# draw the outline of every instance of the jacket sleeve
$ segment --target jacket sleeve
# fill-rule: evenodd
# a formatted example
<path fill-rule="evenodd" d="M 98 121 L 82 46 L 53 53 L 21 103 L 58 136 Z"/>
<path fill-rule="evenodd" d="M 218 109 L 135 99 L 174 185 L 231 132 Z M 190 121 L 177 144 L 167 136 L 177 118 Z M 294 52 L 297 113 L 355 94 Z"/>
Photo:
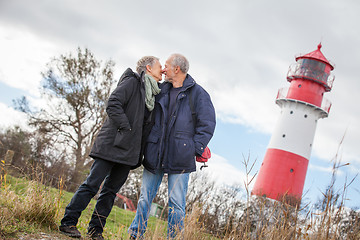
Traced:
<path fill-rule="evenodd" d="M 196 120 L 194 140 L 195 144 L 195 150 L 197 155 L 201 156 L 213 135 L 214 133 L 216 122 L 215 110 L 212 103 L 211 99 L 208 93 L 203 89 L 200 86 L 198 92 L 195 96 L 197 96 L 196 99 L 195 109 L 196 113 Z"/>
<path fill-rule="evenodd" d="M 106 109 L 107 114 L 111 122 L 119 129 L 131 129 L 129 121 L 125 113 L 127 104 L 132 94 L 134 87 L 135 82 L 133 77 L 125 77 L 116 88 L 112 93 L 109 98 Z"/>

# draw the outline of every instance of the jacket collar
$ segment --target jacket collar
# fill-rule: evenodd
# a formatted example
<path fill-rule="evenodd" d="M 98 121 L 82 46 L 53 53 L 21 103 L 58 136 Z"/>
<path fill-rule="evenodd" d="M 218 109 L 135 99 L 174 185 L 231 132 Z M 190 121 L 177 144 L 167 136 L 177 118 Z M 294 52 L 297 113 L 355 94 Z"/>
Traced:
<path fill-rule="evenodd" d="M 194 86 L 196 82 L 195 81 L 188 73 L 183 83 L 183 87 L 182 85 L 183 91 L 185 91 L 190 88 Z M 172 88 L 172 84 L 168 82 L 165 82 L 161 84 L 160 87 L 162 89 L 161 91 L 162 93 L 166 93 Z"/>

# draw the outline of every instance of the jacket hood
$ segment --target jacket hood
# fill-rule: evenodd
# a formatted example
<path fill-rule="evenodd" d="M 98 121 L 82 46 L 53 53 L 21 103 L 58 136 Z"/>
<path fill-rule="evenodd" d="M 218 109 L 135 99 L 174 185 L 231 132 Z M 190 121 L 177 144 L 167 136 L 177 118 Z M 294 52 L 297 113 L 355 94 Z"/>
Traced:
<path fill-rule="evenodd" d="M 120 79 L 117 85 L 119 86 L 119 85 L 122 81 L 124 78 L 129 77 L 134 77 L 140 80 L 144 74 L 144 72 L 142 72 L 140 76 L 138 73 L 134 72 L 133 71 L 131 68 L 127 68 L 120 78 Z"/>

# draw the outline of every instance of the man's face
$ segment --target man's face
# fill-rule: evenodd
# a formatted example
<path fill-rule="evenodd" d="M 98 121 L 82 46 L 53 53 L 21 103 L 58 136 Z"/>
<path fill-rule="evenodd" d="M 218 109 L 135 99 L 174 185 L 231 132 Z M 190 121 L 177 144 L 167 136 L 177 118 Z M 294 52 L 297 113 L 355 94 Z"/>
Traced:
<path fill-rule="evenodd" d="M 148 73 L 158 82 L 162 80 L 162 67 L 159 61 L 156 61 L 151 68 L 149 65 Z"/>
<path fill-rule="evenodd" d="M 174 68 L 171 64 L 172 58 L 169 58 L 165 63 L 165 68 L 164 66 L 163 72 L 165 76 L 165 81 L 172 82 L 173 78 L 175 75 Z"/>

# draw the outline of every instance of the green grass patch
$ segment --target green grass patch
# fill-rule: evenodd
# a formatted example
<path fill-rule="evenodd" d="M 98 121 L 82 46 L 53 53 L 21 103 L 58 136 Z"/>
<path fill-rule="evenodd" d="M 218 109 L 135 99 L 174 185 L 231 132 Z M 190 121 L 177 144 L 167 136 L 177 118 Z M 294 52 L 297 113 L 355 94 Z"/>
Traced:
<path fill-rule="evenodd" d="M 46 186 L 38 182 L 28 180 L 25 178 L 17 178 L 7 175 L 6 180 L 1 182 L 0 203 L 0 237 L 13 237 L 20 233 L 34 233 L 39 232 L 39 228 L 43 231 L 58 232 L 57 228 L 64 213 L 65 208 L 75 193 L 63 191 L 62 190 Z M 135 216 L 136 213 L 114 206 L 108 218 L 104 231 L 104 237 L 107 239 L 128 239 L 127 230 Z M 83 211 L 78 224 L 79 231 L 85 236 L 87 232 L 87 228 L 97 200 L 92 199 L 87 208 Z M 149 234 L 156 232 L 160 235 L 166 236 L 166 227 L 167 223 L 154 217 L 150 217 L 148 225 L 148 230 Z"/>
<path fill-rule="evenodd" d="M 0 233 L 2 237 L 9 235 L 13 235 L 17 232 L 29 232 L 34 231 L 35 228 L 41 228 L 56 229 L 56 219 L 58 212 L 58 208 L 59 196 L 54 196 L 47 191 L 45 186 L 35 181 L 29 181 L 18 179 L 8 176 L 1 182 L 0 201 Z"/>

